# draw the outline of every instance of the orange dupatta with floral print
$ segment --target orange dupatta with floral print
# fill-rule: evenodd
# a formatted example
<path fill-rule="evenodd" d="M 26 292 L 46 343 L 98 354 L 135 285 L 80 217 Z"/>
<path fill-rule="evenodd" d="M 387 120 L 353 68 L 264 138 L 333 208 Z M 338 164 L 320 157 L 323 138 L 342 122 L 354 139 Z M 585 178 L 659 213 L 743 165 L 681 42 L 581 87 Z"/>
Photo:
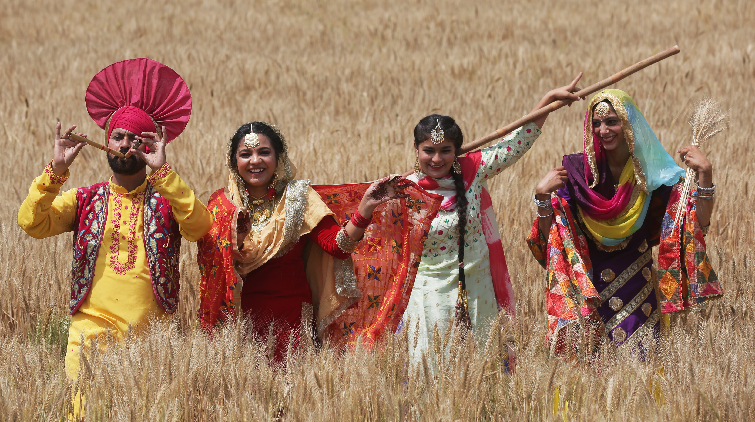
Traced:
<path fill-rule="evenodd" d="M 338 344 L 353 343 L 360 337 L 365 344 L 371 344 L 384 333 L 395 331 L 406 309 L 429 227 L 441 204 L 442 197 L 425 191 L 412 183 L 405 191 L 409 198 L 389 201 L 375 209 L 372 221 L 352 256 L 357 289 L 362 293 L 355 303 L 334 318 L 321 321 L 317 330 Z M 210 329 L 232 311 L 234 291 L 238 284 L 234 269 L 235 221 L 236 215 L 234 206 L 221 198 L 218 191 L 207 205 L 216 223 L 210 232 L 216 242 L 200 241 L 198 254 L 203 286 L 200 318 L 203 327 Z M 342 227 L 349 221 L 370 183 L 312 186 L 335 215 L 337 221 Z"/>
<path fill-rule="evenodd" d="M 338 316 L 330 325 L 326 335 L 334 342 L 353 345 L 359 338 L 363 344 L 372 345 L 383 333 L 395 331 L 407 306 L 429 227 L 441 204 L 443 197 L 425 191 L 413 183 L 404 191 L 409 198 L 390 201 L 380 206 L 374 211 L 372 221 L 352 256 L 357 286 L 362 294 L 358 301 Z M 339 224 L 343 226 L 349 221 L 370 183 L 341 185 L 312 185 L 334 214 Z"/>

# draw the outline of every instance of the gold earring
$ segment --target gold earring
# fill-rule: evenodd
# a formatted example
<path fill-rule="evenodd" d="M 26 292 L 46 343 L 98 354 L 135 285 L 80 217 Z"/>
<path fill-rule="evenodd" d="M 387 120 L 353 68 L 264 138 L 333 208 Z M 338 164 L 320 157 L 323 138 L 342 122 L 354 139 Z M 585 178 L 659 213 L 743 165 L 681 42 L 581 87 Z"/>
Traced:
<path fill-rule="evenodd" d="M 419 160 L 417 155 L 415 162 L 414 168 L 414 172 L 415 174 L 418 178 L 420 177 L 422 172 L 421 172 Z"/>
<path fill-rule="evenodd" d="M 460 175 L 461 175 L 461 169 L 460 164 L 458 161 L 458 157 L 455 157 L 454 162 L 452 166 L 452 170 L 456 173 Z"/>
<path fill-rule="evenodd" d="M 279 182 L 279 176 L 277 172 L 275 172 L 273 177 L 270 182 L 268 186 L 268 189 L 271 189 L 275 190 L 278 186 Z"/>

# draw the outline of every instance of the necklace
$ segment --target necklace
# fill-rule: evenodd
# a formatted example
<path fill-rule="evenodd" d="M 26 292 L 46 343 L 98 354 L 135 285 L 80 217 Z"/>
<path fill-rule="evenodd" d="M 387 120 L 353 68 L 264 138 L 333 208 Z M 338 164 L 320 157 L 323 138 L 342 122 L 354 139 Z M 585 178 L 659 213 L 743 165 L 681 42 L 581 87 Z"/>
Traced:
<path fill-rule="evenodd" d="M 251 195 L 249 195 L 249 200 L 251 205 L 260 205 L 264 203 L 267 197 L 267 194 L 260 197 L 255 197 Z"/>
<path fill-rule="evenodd" d="M 260 198 L 255 198 L 250 195 L 249 200 L 251 215 L 251 220 L 252 228 L 255 232 L 259 232 L 263 229 L 270 219 L 275 205 L 275 198 L 268 199 L 267 195 Z"/>

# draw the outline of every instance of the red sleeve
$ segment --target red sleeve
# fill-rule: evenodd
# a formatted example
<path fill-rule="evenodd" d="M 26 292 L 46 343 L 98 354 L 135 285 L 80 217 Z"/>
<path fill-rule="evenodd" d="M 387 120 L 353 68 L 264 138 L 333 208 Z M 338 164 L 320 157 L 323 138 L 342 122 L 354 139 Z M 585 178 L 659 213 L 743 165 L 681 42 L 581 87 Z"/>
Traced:
<path fill-rule="evenodd" d="M 321 220 L 317 226 L 308 234 L 310 240 L 314 242 L 329 254 L 338 259 L 345 259 L 351 255 L 344 252 L 337 246 L 336 237 L 341 228 L 332 216 L 327 216 Z"/>

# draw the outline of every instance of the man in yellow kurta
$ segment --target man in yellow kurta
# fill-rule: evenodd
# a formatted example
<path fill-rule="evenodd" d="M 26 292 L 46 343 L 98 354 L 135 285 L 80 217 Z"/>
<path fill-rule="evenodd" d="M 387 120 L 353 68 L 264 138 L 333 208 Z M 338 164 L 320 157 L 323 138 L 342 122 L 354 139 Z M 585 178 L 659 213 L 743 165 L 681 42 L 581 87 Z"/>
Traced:
<path fill-rule="evenodd" d="M 161 121 L 174 127 L 157 127 L 159 120 L 137 106 L 123 105 L 107 117 L 105 128 L 108 132 L 108 147 L 116 151 L 134 154 L 126 159 L 107 154 L 112 174 L 109 182 L 67 191 L 59 196 L 59 191 L 69 175 L 69 167 L 85 144 L 70 139 L 74 125 L 61 136 L 61 123 L 57 124 L 53 159 L 33 182 L 18 214 L 18 224 L 32 237 L 41 238 L 74 231 L 74 257 L 70 306 L 72 316 L 65 361 L 66 373 L 72 380 L 78 377 L 80 353 L 85 352 L 92 342 L 102 348 L 106 337 L 121 339 L 129 329 L 137 331 L 143 329 L 150 319 L 162 317 L 177 310 L 179 279 L 178 265 L 181 237 L 195 242 L 211 228 L 211 217 L 205 207 L 166 161 L 165 148 L 167 142 L 184 128 L 176 130 L 175 121 Z M 153 171 L 147 177 L 146 166 Z"/>

